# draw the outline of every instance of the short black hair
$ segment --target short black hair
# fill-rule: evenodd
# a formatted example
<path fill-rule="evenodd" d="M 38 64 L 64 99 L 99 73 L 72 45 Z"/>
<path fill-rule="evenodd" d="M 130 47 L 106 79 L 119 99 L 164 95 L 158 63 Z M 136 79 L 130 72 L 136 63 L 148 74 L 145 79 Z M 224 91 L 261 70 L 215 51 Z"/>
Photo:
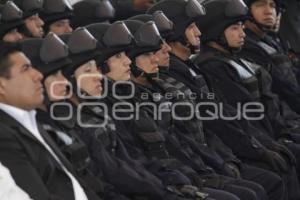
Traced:
<path fill-rule="evenodd" d="M 14 43 L 12 43 L 0 42 L 0 77 L 9 78 L 10 78 L 10 70 L 11 64 L 9 61 L 9 56 L 17 52 L 21 52 L 21 50 L 18 44 Z"/>

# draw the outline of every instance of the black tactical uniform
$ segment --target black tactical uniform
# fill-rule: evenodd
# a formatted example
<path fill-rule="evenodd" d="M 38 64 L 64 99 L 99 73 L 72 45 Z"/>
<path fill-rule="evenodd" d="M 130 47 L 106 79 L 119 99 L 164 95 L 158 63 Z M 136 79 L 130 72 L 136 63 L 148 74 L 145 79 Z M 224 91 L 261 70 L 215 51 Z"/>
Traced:
<path fill-rule="evenodd" d="M 165 137 L 158 130 L 156 125 L 144 110 L 140 110 L 139 113 L 139 120 L 119 121 L 115 119 L 117 130 L 123 133 L 119 135 L 130 155 L 141 163 L 144 164 L 147 169 L 160 178 L 169 189 L 173 191 L 182 192 L 183 184 L 190 184 L 190 180 L 178 170 L 181 170 L 197 181 L 196 172 L 170 156 L 165 146 Z M 88 27 L 92 34 L 99 39 L 98 41 L 100 50 L 102 47 L 102 53 L 107 56 L 106 59 L 119 52 L 125 51 L 121 44 L 116 44 L 114 40 L 109 39 L 114 37 L 118 38 L 116 33 L 121 33 L 123 29 L 115 27 L 108 31 L 103 35 L 100 30 L 99 25 L 95 24 Z M 112 95 L 112 87 L 113 81 L 108 81 L 108 96 L 103 100 L 108 107 L 111 117 L 112 115 L 112 107 L 118 103 L 126 103 Z M 211 189 L 204 189 L 214 198 L 228 199 L 237 198 L 221 191 L 215 191 Z M 126 87 L 117 90 L 123 92 L 119 95 L 126 93 Z M 118 41 L 124 45 L 127 37 L 123 37 L 123 39 Z M 106 72 L 110 69 L 103 67 L 101 70 Z M 199 179 L 197 184 L 202 185 L 201 179 Z M 99 65 L 101 66 L 105 66 L 105 62 Z M 175 187 L 181 185 L 179 190 Z"/>
<path fill-rule="evenodd" d="M 117 129 L 115 124 L 101 108 L 101 106 L 94 105 L 96 106 L 85 106 L 80 113 L 80 124 L 78 120 L 72 129 L 77 131 L 81 138 L 89 147 L 92 158 L 94 158 L 98 165 L 105 170 L 104 176 L 123 193 L 130 197 L 135 198 L 160 199 L 185 199 L 183 194 L 180 193 L 179 195 L 170 188 L 164 186 L 160 180 L 146 170 L 141 163 L 134 161 L 130 156 L 130 152 L 128 152 L 120 137 L 126 135 L 125 130 L 121 129 Z M 72 68 L 66 69 L 65 73 L 72 84 L 73 82 L 74 90 L 77 91 L 77 85 L 73 75 L 74 71 L 81 65 L 89 60 L 97 58 L 97 56 L 92 56 L 90 50 L 84 47 L 82 51 L 78 51 L 79 45 L 86 44 L 91 44 L 91 38 L 87 42 L 84 38 L 82 33 L 77 35 L 80 40 L 73 39 L 74 32 L 68 40 L 63 34 L 62 38 L 67 39 L 72 54 L 71 57 L 74 64 Z M 107 29 L 108 31 L 115 30 L 114 27 L 125 26 L 120 21 L 111 26 L 111 30 L 108 24 L 100 24 L 102 31 Z M 90 126 L 102 124 L 103 121 L 106 122 L 104 127 L 97 127 L 84 128 L 85 125 Z M 92 103 L 92 100 L 80 99 L 80 103 Z M 106 149 L 109 155 L 101 154 L 99 153 L 100 149 Z M 114 164 L 109 162 L 113 159 L 117 159 L 118 162 Z M 97 99 L 93 102 L 100 103 Z M 91 46 L 95 49 L 96 45 Z M 89 37 L 87 33 L 85 37 Z M 120 176 L 116 176 L 116 174 L 120 174 Z M 78 43 L 79 40 L 83 43 Z"/>
<path fill-rule="evenodd" d="M 221 140 L 204 126 L 204 133 L 202 130 L 202 124 L 198 123 L 200 129 L 194 128 L 198 125 L 192 125 L 195 120 L 187 121 L 186 120 L 181 123 L 172 122 L 177 125 L 177 129 L 173 128 L 170 132 L 174 131 L 177 132 L 183 132 L 186 134 L 178 134 L 178 138 L 185 144 L 188 143 L 196 153 L 200 154 L 206 164 L 210 165 L 217 173 L 233 177 L 235 177 L 234 168 L 238 171 L 240 170 L 241 177 L 247 180 L 251 180 L 261 184 L 268 190 L 270 198 L 278 197 L 277 189 L 270 187 L 269 182 L 262 180 L 263 179 L 258 180 L 254 178 L 256 173 L 265 173 L 264 177 L 268 177 L 271 183 L 272 179 L 278 180 L 281 179 L 273 173 L 259 168 L 246 165 L 243 164 L 237 159 L 229 148 L 225 146 Z M 159 75 L 159 79 L 155 78 L 156 79 L 149 78 L 151 82 L 152 88 L 150 89 L 152 92 L 162 94 L 163 97 L 174 98 L 170 101 L 174 103 L 178 102 L 195 104 L 195 99 L 193 99 L 192 91 L 184 84 L 176 80 L 168 75 L 168 67 L 163 67 L 162 65 Z M 161 24 L 167 24 L 169 19 L 157 16 L 162 13 L 158 11 L 153 16 L 144 14 L 130 18 L 133 19 L 144 21 L 154 20 L 158 26 L 162 36 L 167 40 L 172 30 L 172 25 L 169 30 L 165 28 L 160 27 Z M 192 133 L 192 129 L 196 130 L 194 134 L 188 135 L 188 131 Z M 178 111 L 184 114 L 184 107 Z M 189 145 L 183 145 L 183 147 Z"/>
<path fill-rule="evenodd" d="M 240 186 L 242 185 L 251 188 L 252 184 L 241 180 L 238 187 L 234 185 L 234 180 L 232 181 L 214 174 L 212 170 L 205 165 L 201 158 L 200 154 L 195 154 L 187 142 L 186 139 L 178 136 L 184 132 L 188 132 L 196 134 L 204 139 L 199 126 L 202 122 L 192 121 L 182 122 L 180 127 L 177 123 L 173 124 L 169 122 L 173 121 L 170 117 L 162 116 L 163 120 L 159 120 L 157 130 L 153 124 L 153 130 L 151 135 L 145 134 L 146 128 L 150 128 L 149 125 L 154 116 L 151 112 L 151 107 L 146 110 L 145 119 L 147 114 L 152 117 L 147 120 L 142 118 L 141 113 L 137 121 L 140 124 L 126 122 L 127 128 L 136 134 L 135 138 L 142 139 L 147 154 L 147 149 L 154 148 L 153 142 L 161 142 L 161 146 L 165 145 L 168 153 L 172 157 L 170 157 L 164 153 L 166 150 L 161 151 L 157 150 L 155 157 L 160 157 L 162 163 L 168 163 L 169 168 L 179 169 L 187 175 L 193 180 L 195 180 L 196 173 L 195 175 L 187 166 L 188 166 L 200 174 L 205 180 L 204 186 L 210 186 L 232 192 L 241 198 L 256 198 L 256 194 L 252 195 L 254 190 L 257 191 L 257 199 L 264 199 L 264 189 L 260 194 L 260 186 L 256 187 L 255 183 L 252 191 Z M 141 54 L 149 52 L 153 52 L 160 49 L 160 36 L 155 31 L 151 31 L 150 27 L 153 22 L 142 23 L 134 20 L 127 20 L 125 22 L 129 29 L 137 39 L 136 44 L 131 51 L 127 54 L 134 59 Z M 139 85 L 135 85 L 135 93 L 133 98 L 126 101 L 134 106 L 137 103 L 142 103 L 143 94 L 147 93 L 147 89 Z M 132 74 L 136 77 L 142 76 L 146 73 L 140 69 L 134 64 L 131 67 Z M 144 103 L 155 102 L 158 106 L 167 103 L 158 99 L 153 99 L 146 99 Z M 154 137 L 158 141 L 151 141 Z M 175 158 L 183 163 L 182 164 L 174 159 Z M 152 152 L 148 157 L 153 157 Z M 213 181 L 219 182 L 214 185 Z M 224 186 L 222 186 L 223 178 L 224 180 Z M 124 87 L 119 90 L 124 91 Z M 148 121 L 148 126 L 144 123 Z M 147 30 L 147 33 L 142 31 Z M 194 184 L 198 183 L 194 181 Z M 152 96 L 150 91 L 150 96 Z"/>
<path fill-rule="evenodd" d="M 233 106 L 240 104 L 245 105 L 246 103 L 259 102 L 260 94 L 259 96 L 260 90 L 259 83 L 254 72 L 254 69 L 250 68 L 247 62 L 241 59 L 236 58 L 234 54 L 234 50 L 237 51 L 237 49 L 232 48 L 228 45 L 225 37 L 223 33 L 226 28 L 231 25 L 245 20 L 247 15 L 247 9 L 244 9 L 244 12 L 237 13 L 233 16 L 226 12 L 232 2 L 227 3 L 209 3 L 205 4 L 206 10 L 218 10 L 217 14 L 211 12 L 198 24 L 203 31 L 205 46 L 200 54 L 196 57 L 195 62 L 198 66 L 199 71 L 206 75 L 208 81 L 210 86 L 221 100 Z M 280 145 L 274 141 L 274 137 L 271 137 L 264 133 L 264 127 L 270 126 L 267 118 L 263 119 L 250 121 L 253 125 L 263 132 L 261 133 L 255 131 L 255 137 L 266 147 L 280 154 L 284 158 L 289 165 L 288 173 L 284 172 L 283 174 L 285 178 L 288 178 L 287 185 L 290 197 L 294 199 L 299 198 L 297 189 L 299 185 L 297 180 L 295 180 L 296 173 L 294 168 L 295 160 L 293 154 L 288 151 L 285 146 Z M 216 42 L 216 44 L 225 49 L 229 53 L 225 53 L 216 48 L 210 47 L 207 43 L 211 41 Z M 225 19 L 214 26 L 214 29 L 209 27 L 209 24 L 213 22 L 211 18 L 216 19 Z M 237 8 L 240 5 L 236 5 L 236 10 L 243 10 Z M 257 117 L 257 115 L 251 115 L 251 117 Z M 234 90 L 234 96 L 232 93 Z M 294 188 L 291 186 L 297 186 Z"/>
<path fill-rule="evenodd" d="M 212 132 L 217 134 L 226 144 L 230 146 L 236 155 L 240 158 L 244 159 L 246 158 L 252 160 L 261 160 L 261 156 L 257 155 L 262 155 L 267 151 L 254 137 L 251 132 L 254 128 L 246 121 L 228 121 L 216 119 L 209 121 L 204 121 L 204 127 L 206 131 L 210 130 Z M 210 92 L 204 78 L 201 74 L 197 74 L 193 69 L 194 65 L 188 60 L 184 61 L 174 55 L 171 55 L 171 61 L 169 69 L 163 72 L 166 77 L 165 81 L 169 83 L 174 84 L 176 80 L 180 82 L 175 85 L 183 91 L 188 91 L 186 87 L 190 88 L 196 94 L 197 102 L 219 102 L 214 98 L 214 94 Z M 282 187 L 275 183 L 270 189 L 268 183 L 272 181 L 265 181 L 263 184 L 272 197 L 283 198 L 284 191 L 276 189 Z M 168 6 L 158 6 L 151 9 L 148 13 L 152 13 L 158 10 L 162 10 L 168 14 L 168 17 L 174 18 L 175 27 L 177 26 L 178 20 L 172 11 L 168 9 Z M 225 104 L 225 108 L 226 114 L 230 116 L 234 115 L 236 111 L 231 107 Z M 185 29 L 176 32 L 180 33 L 175 37 L 175 41 L 183 42 L 179 35 L 183 35 Z M 271 179 L 280 181 L 278 176 L 271 172 L 267 172 L 267 173 Z M 166 40 L 168 41 L 172 41 L 172 36 Z M 256 180 L 259 182 L 265 180 Z M 255 174 L 254 170 L 251 174 Z"/>

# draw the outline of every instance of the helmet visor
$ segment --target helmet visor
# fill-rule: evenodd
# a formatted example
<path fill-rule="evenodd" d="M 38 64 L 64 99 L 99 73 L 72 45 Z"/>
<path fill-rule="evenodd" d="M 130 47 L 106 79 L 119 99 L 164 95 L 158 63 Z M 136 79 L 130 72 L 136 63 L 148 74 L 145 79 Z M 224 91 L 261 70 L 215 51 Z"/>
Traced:
<path fill-rule="evenodd" d="M 157 27 L 160 32 L 169 32 L 173 30 L 173 22 L 168 19 L 164 14 L 162 11 L 155 11 L 157 12 L 153 13 L 153 18 L 155 23 Z"/>
<path fill-rule="evenodd" d="M 5 5 L 2 11 L 2 17 L 0 14 L 0 19 L 5 22 L 5 21 L 7 22 L 11 21 L 18 20 L 22 19 L 23 12 L 11 1 L 8 1 Z"/>
<path fill-rule="evenodd" d="M 70 10 L 74 10 L 73 9 L 70 3 L 66 0 L 47 0 L 49 1 L 45 1 L 44 6 L 44 12 L 47 13 L 60 13 L 66 10 L 66 9 Z"/>
<path fill-rule="evenodd" d="M 225 9 L 225 15 L 226 17 L 230 17 L 235 18 L 233 17 L 238 17 L 242 16 L 247 15 L 248 11 L 248 9 L 244 2 L 241 0 L 233 0 L 229 3 L 228 3 Z"/>
<path fill-rule="evenodd" d="M 133 40 L 133 36 L 127 27 L 123 22 L 118 21 L 118 22 L 113 23 L 104 35 L 103 40 L 104 44 L 108 47 L 111 47 L 124 46 L 132 44 Z"/>
<path fill-rule="evenodd" d="M 134 36 L 137 43 L 137 46 L 144 47 L 153 46 L 157 46 L 161 44 L 162 43 L 162 39 L 156 26 L 153 21 L 149 21 L 141 26 L 135 34 Z"/>
<path fill-rule="evenodd" d="M 71 35 L 68 41 L 68 45 L 71 52 L 73 54 L 81 53 L 89 51 L 95 50 L 97 45 L 97 41 L 87 30 L 87 29 L 82 27 L 75 30 Z"/>
<path fill-rule="evenodd" d="M 64 58 L 67 58 L 68 56 L 68 48 L 66 44 L 56 35 L 53 33 L 49 33 L 45 38 L 42 44 L 40 51 L 40 57 L 43 62 L 48 63 L 54 62 Z"/>
<path fill-rule="evenodd" d="M 185 11 L 188 17 L 193 18 L 197 18 L 206 14 L 205 8 L 196 0 L 189 0 L 187 3 L 186 8 L 185 6 Z"/>

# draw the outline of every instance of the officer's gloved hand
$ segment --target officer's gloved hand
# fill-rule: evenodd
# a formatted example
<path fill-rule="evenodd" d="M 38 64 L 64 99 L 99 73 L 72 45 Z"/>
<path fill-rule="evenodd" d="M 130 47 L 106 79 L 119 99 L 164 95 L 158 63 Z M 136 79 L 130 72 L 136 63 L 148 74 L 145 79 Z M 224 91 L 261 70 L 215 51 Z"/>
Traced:
<path fill-rule="evenodd" d="M 288 169 L 287 164 L 283 158 L 276 152 L 270 150 L 266 150 L 263 154 L 261 158 L 265 163 L 269 164 L 269 168 L 270 166 L 274 171 L 279 172 L 287 172 Z"/>
<path fill-rule="evenodd" d="M 273 143 L 271 147 L 272 150 L 278 153 L 291 165 L 296 165 L 296 159 L 294 155 L 287 147 L 282 144 L 277 143 Z M 285 141 L 284 139 L 283 142 Z"/>
<path fill-rule="evenodd" d="M 217 174 L 210 174 L 202 176 L 203 180 L 203 185 L 204 187 L 208 187 L 218 189 L 223 189 L 224 187 L 224 181 L 222 177 Z"/>
<path fill-rule="evenodd" d="M 224 172 L 226 173 L 225 175 L 235 178 L 241 178 L 240 170 L 238 165 L 232 162 L 228 162 L 224 163 Z"/>
<path fill-rule="evenodd" d="M 207 198 L 209 195 L 207 193 L 199 191 L 200 190 L 196 187 L 191 185 L 184 185 L 180 186 L 177 186 L 179 191 L 186 197 L 195 199 L 199 200 L 203 200 Z"/>

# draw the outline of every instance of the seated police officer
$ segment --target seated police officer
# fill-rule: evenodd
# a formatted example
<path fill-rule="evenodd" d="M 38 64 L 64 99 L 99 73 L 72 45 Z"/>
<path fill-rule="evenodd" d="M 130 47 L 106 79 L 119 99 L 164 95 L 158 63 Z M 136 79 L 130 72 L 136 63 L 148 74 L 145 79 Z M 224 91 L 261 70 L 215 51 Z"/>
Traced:
<path fill-rule="evenodd" d="M 191 134 L 188 137 L 186 141 L 192 145 L 194 150 L 202 156 L 204 161 L 220 174 L 232 177 L 241 177 L 247 180 L 251 180 L 260 184 L 265 188 L 270 198 L 278 197 L 282 192 L 282 185 L 274 184 L 271 187 L 270 182 L 275 183 L 275 182 L 280 183 L 281 179 L 275 174 L 269 171 L 241 163 L 232 152 L 229 148 L 225 146 L 221 140 L 212 132 L 208 132 L 204 125 L 205 134 L 201 137 L 201 130 L 195 135 Z M 159 75 L 154 79 L 148 76 L 147 80 L 150 81 L 151 89 L 162 94 L 173 94 L 173 101 L 178 102 L 187 102 L 193 104 L 195 103 L 191 90 L 182 83 L 167 75 L 169 64 L 169 53 L 171 50 L 167 43 L 164 43 L 161 49 L 155 53 L 159 60 L 158 64 L 160 68 Z M 161 11 L 156 11 L 153 16 L 144 14 L 133 17 L 131 18 L 144 21 L 154 20 L 158 26 L 159 31 L 165 40 L 168 41 L 173 32 L 172 23 L 165 17 Z M 184 124 L 180 125 L 181 129 L 186 130 L 192 129 L 188 124 L 188 120 L 184 120 Z M 257 174 L 264 174 L 264 179 L 259 179 L 255 178 Z M 188 134 L 183 134 L 177 135 L 183 139 Z M 178 98 L 179 93 L 181 98 L 185 94 L 183 99 Z M 201 138 L 205 139 L 204 146 Z M 168 28 L 164 25 L 169 24 Z M 184 110 L 180 110 L 183 114 Z M 264 180 L 269 179 L 269 182 Z M 201 128 L 203 125 L 199 124 Z"/>
<path fill-rule="evenodd" d="M 178 97 L 178 91 L 176 88 L 166 84 L 157 78 L 159 58 L 155 55 L 156 50 L 160 49 L 164 50 L 166 47 L 158 45 L 154 46 L 146 45 L 147 40 L 149 44 L 151 39 L 154 41 L 150 35 L 140 33 L 130 26 L 129 29 L 136 33 L 138 39 L 136 47 L 128 53 L 133 59 L 134 61 L 131 67 L 133 81 L 137 83 L 135 88 L 136 92 L 135 95 L 138 101 L 147 103 L 151 102 L 156 103 L 158 107 L 164 105 L 171 104 L 170 111 L 165 110 L 164 109 L 164 114 L 170 114 L 169 118 L 163 114 L 162 119 L 157 120 L 162 132 L 167 132 L 166 140 L 176 141 L 176 144 L 171 145 L 167 145 L 170 154 L 191 167 L 201 175 L 202 178 L 208 182 L 212 179 L 216 179 L 222 182 L 224 186 L 215 186 L 207 184 L 207 186 L 215 187 L 221 189 L 232 192 L 241 198 L 251 198 L 251 192 L 255 191 L 258 199 L 263 199 L 267 198 L 264 189 L 259 185 L 249 181 L 239 180 L 235 180 L 228 177 L 222 177 L 209 171 L 201 159 L 202 155 L 204 157 L 208 155 L 210 150 L 207 146 L 206 140 L 202 127 L 201 121 L 195 118 L 184 118 L 189 115 L 190 117 L 189 108 L 185 106 L 178 108 L 181 106 L 176 106 L 176 103 L 192 103 L 187 100 Z M 174 119 L 174 113 L 177 113 L 175 115 L 183 118 L 181 121 L 179 118 Z M 157 93 L 161 95 L 160 98 L 154 98 Z M 145 98 L 145 94 L 147 93 L 150 98 Z M 170 93 L 174 97 L 170 100 Z M 198 146 L 199 147 L 195 153 L 195 147 Z M 197 141 L 197 144 L 193 143 L 190 141 Z M 180 152 L 184 152 L 185 158 Z M 157 13 L 154 18 L 158 18 Z M 162 16 L 159 16 L 160 20 L 162 20 Z M 175 112 L 171 111 L 175 107 Z M 218 167 L 223 168 L 223 166 Z"/>
<path fill-rule="evenodd" d="M 13 2 L 9 1 L 4 4 L 5 5 L 0 5 L 0 13 L 1 17 L 0 22 L 0 41 L 9 42 L 16 42 L 22 39 L 23 38 L 21 34 L 20 32 L 19 34 L 18 28 L 24 24 L 23 18 L 22 17 L 23 13 Z"/>
<path fill-rule="evenodd" d="M 152 119 L 145 116 L 144 112 L 140 115 L 142 119 L 138 119 L 137 123 L 133 121 L 126 120 L 124 125 L 122 120 L 119 121 L 114 118 L 116 122 L 117 127 L 116 127 L 122 140 L 123 140 L 128 151 L 132 156 L 147 167 L 152 172 L 162 179 L 169 189 L 176 190 L 179 192 L 187 192 L 187 186 L 176 189 L 174 184 L 182 184 L 182 181 L 178 173 L 173 170 L 169 172 L 158 166 L 165 162 L 169 167 L 173 165 L 167 163 L 172 160 L 164 157 L 166 150 L 164 146 L 164 141 L 160 140 L 162 136 L 158 134 Z M 121 33 L 126 30 L 114 28 L 109 31 L 102 37 L 103 33 L 99 29 L 99 25 L 95 24 L 87 27 L 98 40 L 100 50 L 101 49 L 103 60 L 100 65 L 102 73 L 105 73 L 109 78 L 111 83 L 114 84 L 115 90 L 115 94 L 124 95 L 126 94 L 125 87 L 121 89 L 121 94 L 118 87 L 122 87 L 122 83 L 129 80 L 130 76 L 130 66 L 131 62 L 125 54 L 126 46 L 128 42 L 128 36 L 120 37 Z M 111 108 L 116 105 L 124 102 L 111 93 L 112 88 L 108 88 L 108 94 L 103 100 L 107 105 L 111 105 Z M 215 195 L 216 198 L 229 198 L 231 196 L 218 190 Z M 153 29 L 148 24 L 141 28 L 144 32 L 146 30 L 152 33 Z M 155 141 L 147 141 L 147 131 L 150 137 L 156 137 Z M 158 157 L 160 161 L 144 160 L 149 159 Z M 141 23 L 140 23 L 135 23 L 137 29 Z M 191 191 L 196 190 L 189 186 Z M 110 114 L 113 114 L 110 108 L 109 110 Z M 127 20 L 125 24 L 129 25 Z M 143 131 L 144 133 L 139 133 L 139 131 Z M 148 131 L 150 128 L 153 132 Z M 148 124 L 144 124 L 147 120 Z M 160 46 L 156 47 L 154 48 L 160 48 Z M 146 51 L 150 49 L 146 49 Z"/>
<path fill-rule="evenodd" d="M 238 1 L 226 1 L 220 2 L 216 1 L 207 3 L 206 2 L 205 7 L 209 14 L 200 21 L 198 23 L 203 32 L 202 36 L 204 44 L 201 53 L 195 58 L 194 62 L 198 65 L 200 70 L 204 73 L 209 81 L 209 85 L 213 88 L 215 92 L 223 102 L 227 102 L 233 106 L 239 104 L 243 104 L 254 102 L 259 102 L 259 84 L 254 72 L 255 68 L 250 68 L 248 63 L 244 60 L 237 58 L 236 54 L 242 47 L 246 35 L 243 30 L 243 22 L 248 18 L 246 5 Z M 298 189 L 299 185 L 296 178 L 296 173 L 294 167 L 296 161 L 294 155 L 284 146 L 278 143 L 264 131 L 265 124 L 269 123 L 267 117 L 260 119 L 255 119 L 251 121 L 261 134 L 254 136 L 260 141 L 277 156 L 282 163 L 282 166 L 289 167 L 289 171 L 282 170 L 278 173 L 289 178 L 295 188 L 287 187 L 292 198 L 298 198 Z M 215 24 L 215 27 L 210 26 L 211 22 Z M 218 10 L 218 12 L 211 12 L 214 10 Z M 259 115 L 252 115 L 253 118 Z M 269 155 L 265 154 L 263 157 Z"/>

